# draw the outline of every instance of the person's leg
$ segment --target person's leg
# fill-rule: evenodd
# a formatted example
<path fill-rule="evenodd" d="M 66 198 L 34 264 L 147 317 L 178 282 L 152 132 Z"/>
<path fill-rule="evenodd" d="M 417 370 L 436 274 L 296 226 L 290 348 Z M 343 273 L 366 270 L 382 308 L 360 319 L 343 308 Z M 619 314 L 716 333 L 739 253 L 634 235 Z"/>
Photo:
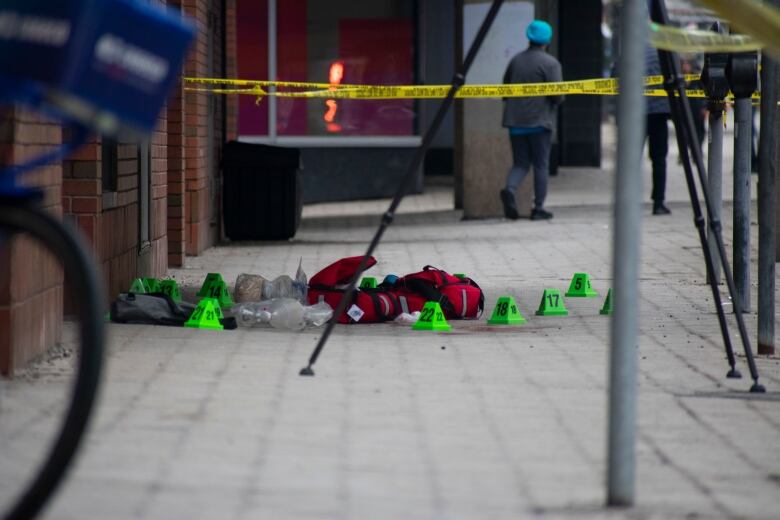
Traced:
<path fill-rule="evenodd" d="M 665 196 L 666 174 L 666 159 L 668 151 L 668 131 L 667 120 L 668 116 L 665 114 L 647 114 L 647 133 L 649 152 L 652 165 L 653 185 L 651 199 L 652 197 L 654 208 L 654 212 L 659 213 L 666 210 L 664 204 Z"/>
<path fill-rule="evenodd" d="M 512 150 L 513 164 L 508 172 L 506 180 L 505 188 L 500 191 L 500 196 L 502 203 L 505 217 L 513 220 L 519 218 L 515 197 L 517 188 L 526 176 L 528 172 L 530 161 L 530 156 L 527 136 L 514 136 L 510 135 L 510 139 Z"/>
<path fill-rule="evenodd" d="M 530 166 L 530 152 L 529 136 L 510 136 L 512 150 L 513 164 L 509 171 L 507 176 L 505 189 L 514 196 L 520 183 L 521 183 L 527 174 Z"/>
<path fill-rule="evenodd" d="M 547 131 L 529 135 L 531 145 L 530 148 L 532 162 L 534 170 L 534 192 L 535 196 L 534 205 L 534 210 L 539 210 L 543 209 L 546 198 L 549 175 L 549 164 L 551 144 L 552 132 Z"/>

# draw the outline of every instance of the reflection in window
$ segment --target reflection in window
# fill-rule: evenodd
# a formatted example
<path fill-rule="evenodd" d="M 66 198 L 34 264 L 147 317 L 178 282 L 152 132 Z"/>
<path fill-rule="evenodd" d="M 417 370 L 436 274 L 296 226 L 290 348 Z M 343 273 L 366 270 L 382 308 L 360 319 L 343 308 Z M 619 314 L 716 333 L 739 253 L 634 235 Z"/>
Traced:
<path fill-rule="evenodd" d="M 390 85 L 411 84 L 415 81 L 414 28 L 414 0 L 373 0 L 369 2 L 355 2 L 351 0 L 278 0 L 277 5 L 277 80 L 328 83 Z M 370 100 L 277 98 L 277 134 L 282 136 L 342 135 L 357 136 L 414 136 L 416 115 L 413 100 Z M 254 0 L 238 0 L 239 50 L 248 38 L 258 41 L 249 45 L 255 50 L 250 66 L 239 60 L 240 77 L 264 78 L 245 74 L 243 69 L 257 71 L 257 65 L 268 61 L 257 54 L 265 48 L 259 40 L 268 38 L 260 16 L 241 17 L 242 5 Z M 252 100 L 241 105 L 240 119 L 241 133 L 247 134 L 244 120 L 261 120 L 266 100 L 258 108 Z M 245 27 L 250 22 L 258 28 L 250 30 Z"/>

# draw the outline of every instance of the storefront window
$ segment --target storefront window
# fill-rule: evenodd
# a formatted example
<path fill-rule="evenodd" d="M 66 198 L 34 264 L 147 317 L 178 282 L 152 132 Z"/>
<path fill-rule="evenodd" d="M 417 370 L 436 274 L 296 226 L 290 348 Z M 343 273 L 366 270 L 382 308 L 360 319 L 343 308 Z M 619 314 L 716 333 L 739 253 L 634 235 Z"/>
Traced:
<path fill-rule="evenodd" d="M 238 0 L 236 7 L 236 19 L 237 65 L 239 78 L 244 79 L 264 80 L 268 78 L 268 0 Z M 267 136 L 269 127 L 268 104 L 264 102 L 256 106 L 254 97 L 241 95 L 239 99 L 239 135 Z"/>
<path fill-rule="evenodd" d="M 275 4 L 277 25 L 276 46 L 276 78 L 281 80 L 339 84 L 411 84 L 415 82 L 414 0 L 374 0 L 370 2 L 355 2 L 351 0 L 278 0 Z M 411 136 L 416 134 L 416 112 L 413 100 L 370 100 L 276 98 L 276 132 L 277 136 Z M 260 106 L 241 105 L 240 118 L 262 119 L 264 109 L 267 120 L 268 101 L 263 101 Z M 255 34 L 267 39 L 267 23 Z M 241 4 L 249 0 L 239 0 L 239 26 L 249 22 L 241 19 Z M 248 129 L 241 122 L 241 133 Z M 241 65 L 239 60 L 239 72 L 245 77 Z M 262 23 L 256 16 L 252 23 Z"/>

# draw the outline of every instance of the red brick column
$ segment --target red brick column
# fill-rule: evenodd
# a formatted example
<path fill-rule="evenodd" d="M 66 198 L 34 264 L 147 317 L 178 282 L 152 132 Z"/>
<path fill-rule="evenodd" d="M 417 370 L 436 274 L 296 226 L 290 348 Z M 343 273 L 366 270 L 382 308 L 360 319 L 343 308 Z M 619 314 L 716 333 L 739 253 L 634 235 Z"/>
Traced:
<path fill-rule="evenodd" d="M 164 107 L 158 118 L 157 126 L 152 135 L 151 144 L 151 160 L 150 164 L 151 192 L 150 238 L 152 245 L 152 262 L 153 276 L 159 278 L 167 274 L 168 264 L 168 248 L 167 225 L 168 203 L 167 196 L 168 162 L 167 141 L 168 143 L 167 112 Z"/>
<path fill-rule="evenodd" d="M 0 256 L 0 375 L 12 376 L 14 371 L 41 354 L 62 338 L 63 276 L 57 260 L 34 241 L 27 238 L 15 238 L 3 247 Z M 17 109 L 7 109 L 0 113 L 0 164 L 19 164 L 50 150 L 62 143 L 62 131 L 59 125 Z M 55 214 L 61 215 L 61 164 L 51 164 L 23 176 L 25 184 L 41 186 L 45 192 L 44 208 Z"/>
<path fill-rule="evenodd" d="M 208 177 L 211 173 L 206 171 L 207 138 L 208 112 L 207 94 L 200 92 L 184 92 L 184 133 L 186 197 L 185 209 L 186 233 L 186 255 L 197 255 L 213 244 L 209 234 L 209 204 L 210 198 Z M 184 72 L 186 76 L 206 77 L 208 70 L 208 44 L 210 36 L 208 32 L 208 0 L 182 0 L 183 11 L 197 21 L 197 34 L 185 63 Z"/>
<path fill-rule="evenodd" d="M 185 178 L 185 143 L 183 115 L 183 91 L 181 85 L 177 85 L 168 100 L 167 113 L 167 127 L 168 133 L 167 154 L 167 202 L 168 261 L 170 266 L 183 266 L 185 259 L 185 229 L 186 201 Z"/>
<path fill-rule="evenodd" d="M 167 103 L 167 225 L 168 247 L 168 262 L 170 266 L 180 267 L 184 265 L 186 253 L 186 206 L 185 161 L 184 108 L 184 95 L 183 86 L 180 81 L 173 89 Z M 181 0 L 168 0 L 168 5 L 181 9 Z M 187 72 L 182 70 L 183 75 Z"/>

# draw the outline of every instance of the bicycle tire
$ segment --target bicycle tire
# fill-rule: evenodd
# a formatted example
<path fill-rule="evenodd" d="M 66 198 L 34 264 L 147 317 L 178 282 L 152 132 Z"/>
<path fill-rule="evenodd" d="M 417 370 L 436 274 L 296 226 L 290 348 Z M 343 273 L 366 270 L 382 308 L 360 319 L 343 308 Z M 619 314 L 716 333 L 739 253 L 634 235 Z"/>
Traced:
<path fill-rule="evenodd" d="M 5 205 L 0 200 L 0 232 L 7 232 L 9 237 L 22 233 L 33 237 L 59 259 L 67 279 L 78 292 L 79 302 L 77 314 L 80 325 L 80 358 L 68 408 L 54 442 L 36 474 L 5 516 L 6 520 L 27 520 L 36 516 L 61 483 L 80 444 L 95 402 L 103 361 L 104 322 L 101 303 L 103 296 L 102 285 L 80 235 L 60 220 L 38 208 L 24 203 Z"/>

